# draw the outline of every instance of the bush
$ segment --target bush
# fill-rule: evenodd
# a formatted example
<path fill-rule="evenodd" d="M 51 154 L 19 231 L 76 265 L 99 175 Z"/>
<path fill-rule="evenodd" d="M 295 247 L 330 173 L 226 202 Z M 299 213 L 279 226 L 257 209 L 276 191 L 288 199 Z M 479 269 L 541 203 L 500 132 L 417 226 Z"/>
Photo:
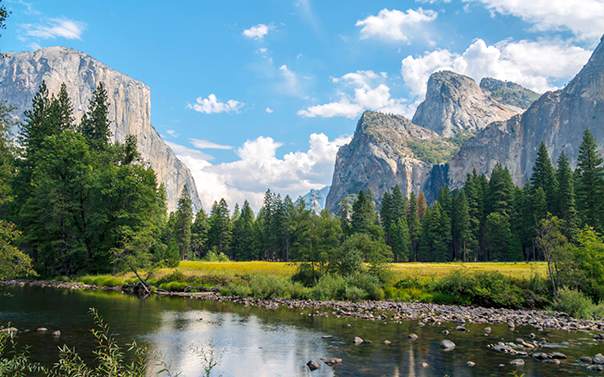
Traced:
<path fill-rule="evenodd" d="M 345 296 L 346 286 L 346 282 L 344 278 L 338 275 L 326 274 L 320 278 L 318 282 L 312 290 L 312 295 L 314 299 L 322 300 L 335 299 L 340 299 Z"/>
<path fill-rule="evenodd" d="M 225 254 L 214 249 L 211 249 L 203 259 L 206 261 L 215 262 L 226 262 L 230 261 L 229 257 Z"/>
<path fill-rule="evenodd" d="M 385 295 L 380 279 L 374 275 L 368 273 L 358 272 L 346 278 L 346 282 L 348 286 L 355 287 L 360 289 L 366 292 L 366 297 L 376 300 L 384 299 Z"/>
<path fill-rule="evenodd" d="M 360 288 L 353 286 L 348 286 L 350 287 L 346 287 L 344 294 L 346 300 L 355 301 L 366 299 L 368 295 L 366 291 Z"/>
<path fill-rule="evenodd" d="M 553 309 L 559 311 L 566 313 L 573 317 L 581 319 L 590 319 L 594 317 L 594 314 L 601 315 L 601 313 L 596 313 L 601 310 L 598 306 L 594 305 L 590 298 L 578 290 L 563 288 L 558 291 L 558 296 L 554 302 Z"/>
<path fill-rule="evenodd" d="M 296 272 L 291 278 L 293 282 L 298 282 L 302 284 L 307 287 L 312 287 L 317 283 L 321 276 L 321 272 L 310 263 L 300 263 Z"/>
<path fill-rule="evenodd" d="M 524 291 L 516 284 L 514 280 L 496 272 L 467 273 L 460 271 L 456 271 L 435 282 L 435 290 L 439 292 L 451 295 L 457 297 L 457 303 L 465 305 L 470 304 L 491 307 L 500 307 L 519 308 L 524 305 Z"/>

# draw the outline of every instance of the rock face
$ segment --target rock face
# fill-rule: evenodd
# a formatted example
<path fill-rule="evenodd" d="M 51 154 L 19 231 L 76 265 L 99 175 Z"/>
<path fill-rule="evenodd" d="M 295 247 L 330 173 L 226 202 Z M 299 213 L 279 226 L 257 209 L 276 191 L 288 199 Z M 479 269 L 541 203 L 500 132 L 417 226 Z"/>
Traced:
<path fill-rule="evenodd" d="M 350 194 L 369 189 L 378 198 L 393 187 L 399 184 L 404 194 L 421 191 L 434 163 L 445 161 L 456 150 L 456 146 L 432 131 L 413 124 L 403 116 L 385 114 L 367 111 L 359 119 L 355 133 L 351 143 L 340 148 L 337 155 L 332 185 L 327 198 L 326 207 L 332 211 L 336 211 L 341 200 Z"/>
<path fill-rule="evenodd" d="M 330 186 L 326 186 L 320 189 L 312 189 L 306 194 L 302 198 L 307 208 L 312 210 L 317 214 L 321 212 L 325 208 L 327 196 L 330 190 Z"/>
<path fill-rule="evenodd" d="M 4 54 L 0 59 L 0 99 L 15 107 L 14 115 L 22 117 L 23 112 L 31 106 L 31 101 L 41 82 L 45 81 L 51 93 L 58 92 L 60 85 L 65 83 L 73 104 L 76 120 L 81 118 L 87 107 L 92 93 L 98 84 L 102 82 L 107 89 L 110 105 L 110 118 L 112 122 L 112 134 L 115 141 L 122 142 L 130 134 L 137 137 L 138 147 L 142 157 L 155 170 L 159 181 L 165 185 L 167 193 L 168 209 L 173 210 L 183 189 L 189 192 L 195 208 L 200 208 L 201 205 L 193 178 L 189 170 L 176 156 L 151 125 L 151 116 L 150 89 L 145 84 L 113 70 L 88 55 L 71 49 L 60 47 L 51 47 L 31 52 L 13 53 Z"/>
<path fill-rule="evenodd" d="M 534 102 L 539 98 L 539 94 L 531 90 L 509 81 L 503 81 L 492 78 L 483 78 L 480 82 L 480 88 L 494 99 L 503 104 L 516 107 L 525 110 Z"/>
<path fill-rule="evenodd" d="M 428 81 L 426 98 L 419 106 L 412 120 L 413 123 L 434 131 L 445 137 L 452 137 L 458 135 L 468 136 L 484 128 L 491 122 L 505 120 L 522 111 L 520 107 L 509 105 L 499 102 L 491 96 L 489 91 L 484 91 L 472 78 L 449 71 L 440 71 L 431 75 Z M 505 82 L 494 86 L 504 86 Z"/>
<path fill-rule="evenodd" d="M 522 114 L 514 117 L 505 122 L 495 122 L 466 142 L 449 164 L 449 179 L 452 186 L 456 187 L 462 184 L 467 174 L 474 169 L 480 173 L 489 174 L 497 161 L 509 168 L 516 184 L 523 184 L 530 178 L 539 145 L 542 141 L 548 149 L 551 157 L 556 160 L 563 151 L 575 166 L 584 130 L 589 129 L 599 144 L 601 153 L 604 151 L 604 42 L 601 41 L 588 62 L 569 84 L 563 90 L 545 93 Z"/>

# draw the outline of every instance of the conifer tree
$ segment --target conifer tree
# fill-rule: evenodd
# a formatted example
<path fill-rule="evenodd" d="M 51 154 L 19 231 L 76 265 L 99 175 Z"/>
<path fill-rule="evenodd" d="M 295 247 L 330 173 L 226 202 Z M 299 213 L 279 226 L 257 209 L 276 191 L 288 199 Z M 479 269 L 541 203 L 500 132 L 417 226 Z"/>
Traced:
<path fill-rule="evenodd" d="M 255 235 L 254 232 L 254 214 L 248 201 L 245 201 L 241 209 L 239 216 L 234 220 L 233 225 L 231 248 L 231 258 L 238 260 L 250 260 L 255 259 L 254 240 Z"/>
<path fill-rule="evenodd" d="M 564 236 L 569 240 L 574 240 L 577 232 L 577 214 L 575 200 L 575 193 L 574 188 L 573 173 L 568 159 L 563 152 L 558 159 L 557 173 L 558 187 L 558 192 L 557 196 L 558 200 L 558 211 L 561 222 L 561 230 Z"/>
<path fill-rule="evenodd" d="M 191 240 L 193 217 L 192 202 L 187 189 L 184 188 L 179 199 L 175 215 L 175 234 L 181 260 L 188 259 L 191 255 Z"/>
<path fill-rule="evenodd" d="M 451 235 L 450 220 L 437 201 L 432 207 L 428 209 L 422 223 L 422 236 L 419 248 L 419 261 L 434 261 L 441 262 L 450 261 L 449 247 L 451 240 Z"/>
<path fill-rule="evenodd" d="M 209 229 L 208 219 L 207 215 L 202 207 L 197 213 L 194 221 L 191 227 L 191 249 L 193 257 L 201 258 L 207 254 L 208 248 L 208 227 Z"/>
<path fill-rule="evenodd" d="M 453 208 L 453 215 L 451 221 L 452 233 L 453 255 L 454 260 L 470 261 L 474 260 L 474 256 L 473 252 L 476 241 L 473 237 L 470 227 L 470 212 L 467 198 L 465 193 L 463 190 L 455 194 L 452 204 Z"/>
<path fill-rule="evenodd" d="M 232 234 L 232 230 L 228 205 L 225 199 L 220 199 L 220 201 L 213 204 L 209 218 L 208 243 L 209 249 L 226 254 L 229 253 Z"/>
<path fill-rule="evenodd" d="M 378 224 L 375 208 L 372 195 L 370 191 L 361 191 L 358 195 L 356 200 L 352 207 L 351 232 L 352 234 L 359 233 L 367 234 L 377 240 L 382 238 L 383 233 Z"/>
<path fill-rule="evenodd" d="M 603 230 L 604 191 L 603 175 L 604 173 L 603 160 L 600 154 L 595 140 L 589 130 L 585 130 L 582 143 L 580 147 L 576 172 L 576 202 L 581 224 L 591 226 L 598 230 Z"/>
<path fill-rule="evenodd" d="M 541 188 L 544 192 L 546 197 L 547 209 L 550 213 L 557 214 L 557 200 L 556 196 L 558 183 L 555 171 L 544 143 L 541 143 L 538 152 L 531 178 L 531 185 L 533 189 Z"/>
<path fill-rule="evenodd" d="M 409 197 L 407 211 L 406 210 L 407 222 L 409 233 L 410 244 L 409 246 L 410 250 L 410 254 L 409 259 L 412 261 L 416 261 L 420 237 L 421 235 L 421 227 L 420 220 L 418 215 L 417 202 L 415 194 L 411 192 Z"/>
<path fill-rule="evenodd" d="M 109 104 L 106 90 L 103 83 L 99 83 L 93 94 L 89 104 L 88 110 L 83 117 L 81 123 L 80 128 L 82 133 L 88 141 L 92 148 L 98 150 L 102 150 L 106 149 L 110 141 L 111 134 L 110 130 L 109 109 Z"/>

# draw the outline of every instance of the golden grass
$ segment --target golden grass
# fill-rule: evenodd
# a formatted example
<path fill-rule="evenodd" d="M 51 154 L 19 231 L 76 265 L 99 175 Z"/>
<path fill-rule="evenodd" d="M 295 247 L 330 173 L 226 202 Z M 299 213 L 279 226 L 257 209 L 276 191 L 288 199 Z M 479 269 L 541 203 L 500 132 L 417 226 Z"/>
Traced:
<path fill-rule="evenodd" d="M 454 271 L 461 270 L 469 272 L 477 272 L 496 271 L 508 276 L 521 279 L 528 279 L 535 275 L 546 277 L 546 262 L 479 262 L 463 263 L 459 262 L 441 263 L 426 263 L 414 262 L 412 263 L 396 263 L 390 264 L 390 268 L 394 275 L 395 279 L 411 278 L 415 277 L 422 278 L 441 277 Z M 229 276 L 254 274 L 273 275 L 285 277 L 290 277 L 296 272 L 296 263 L 255 261 L 243 262 L 232 262 L 183 261 L 175 268 L 164 268 L 154 272 L 154 278 L 160 278 L 177 270 L 186 276 L 217 275 L 225 275 Z M 87 283 L 101 285 L 116 285 L 130 279 L 134 281 L 134 276 L 131 272 L 116 276 L 108 275 L 86 276 L 77 280 Z"/>
<path fill-rule="evenodd" d="M 463 263 L 459 262 L 441 263 L 425 263 L 415 262 L 413 263 L 396 263 L 390 264 L 391 271 L 398 277 L 402 278 L 417 277 L 439 277 L 457 270 L 462 270 L 471 272 L 490 271 L 497 271 L 507 276 L 519 278 L 529 278 L 535 275 L 546 276 L 546 262 L 481 262 Z M 235 274 L 239 275 L 246 274 L 265 274 L 283 276 L 290 276 L 295 273 L 296 267 L 295 263 L 254 261 L 248 262 L 216 262 L 194 261 L 184 261 L 176 268 L 185 275 L 208 274 L 225 274 L 230 275 Z M 165 269 L 170 272 L 174 269 Z"/>

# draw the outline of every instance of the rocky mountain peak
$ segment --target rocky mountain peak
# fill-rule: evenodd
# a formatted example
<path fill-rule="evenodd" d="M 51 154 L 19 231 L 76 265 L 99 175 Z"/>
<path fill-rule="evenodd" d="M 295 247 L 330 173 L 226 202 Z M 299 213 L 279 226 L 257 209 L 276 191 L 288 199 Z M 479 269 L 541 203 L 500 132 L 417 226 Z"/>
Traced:
<path fill-rule="evenodd" d="M 21 118 L 24 111 L 30 107 L 32 99 L 42 81 L 45 81 L 50 93 L 57 93 L 62 83 L 66 85 L 74 110 L 74 115 L 77 122 L 83 116 L 93 92 L 100 82 L 105 85 L 110 103 L 109 110 L 113 139 L 122 143 L 129 134 L 137 137 L 138 147 L 142 157 L 156 172 L 159 182 L 163 183 L 166 189 L 169 210 L 173 210 L 183 189 L 188 191 L 196 209 L 201 206 L 193 178 L 189 170 L 176 156 L 151 125 L 151 92 L 148 86 L 112 69 L 87 54 L 66 47 L 49 47 L 30 52 L 6 53 L 0 56 L 0 99 L 14 107 L 14 116 Z"/>
<path fill-rule="evenodd" d="M 412 121 L 416 124 L 434 131 L 446 137 L 472 134 L 485 127 L 491 122 L 507 119 L 521 111 L 519 108 L 501 103 L 495 99 L 488 93 L 482 90 L 480 86 L 470 77 L 449 71 L 441 71 L 432 74 L 428 80 L 426 98 L 418 107 Z"/>
<path fill-rule="evenodd" d="M 490 95 L 494 99 L 503 104 L 523 109 L 527 109 L 533 102 L 539 98 L 539 94 L 529 89 L 525 88 L 520 85 L 510 81 L 504 81 L 488 77 L 486 77 L 481 80 L 479 85 L 481 89 Z"/>

